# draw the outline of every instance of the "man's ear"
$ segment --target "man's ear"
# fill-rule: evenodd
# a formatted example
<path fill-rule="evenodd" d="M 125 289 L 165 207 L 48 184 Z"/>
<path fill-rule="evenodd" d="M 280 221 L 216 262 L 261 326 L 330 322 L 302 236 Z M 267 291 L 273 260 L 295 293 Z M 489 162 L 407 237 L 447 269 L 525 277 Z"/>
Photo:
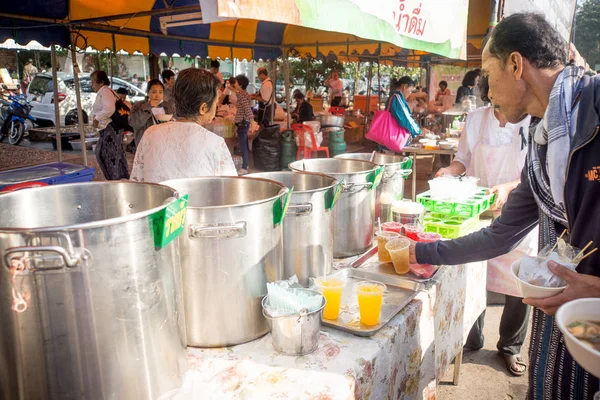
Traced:
<path fill-rule="evenodd" d="M 508 70 L 513 76 L 517 81 L 522 79 L 524 64 L 524 60 L 521 54 L 517 52 L 512 52 L 508 58 L 507 62 L 507 66 Z"/>

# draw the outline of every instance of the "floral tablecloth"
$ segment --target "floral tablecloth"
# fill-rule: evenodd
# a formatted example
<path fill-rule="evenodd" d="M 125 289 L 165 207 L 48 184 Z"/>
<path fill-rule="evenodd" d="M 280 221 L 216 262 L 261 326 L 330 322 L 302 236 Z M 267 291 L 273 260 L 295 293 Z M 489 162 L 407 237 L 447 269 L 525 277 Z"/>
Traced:
<path fill-rule="evenodd" d="M 474 263 L 466 265 L 442 267 L 413 301 L 374 336 L 366 338 L 324 327 L 317 351 L 307 356 L 293 357 L 278 354 L 273 348 L 270 334 L 253 342 L 229 348 L 213 349 L 188 349 L 190 369 L 182 389 L 166 397 L 177 400 L 198 399 L 312 399 L 316 400 L 341 399 L 435 399 L 437 384 L 465 343 L 468 332 L 486 305 L 486 263 Z"/>

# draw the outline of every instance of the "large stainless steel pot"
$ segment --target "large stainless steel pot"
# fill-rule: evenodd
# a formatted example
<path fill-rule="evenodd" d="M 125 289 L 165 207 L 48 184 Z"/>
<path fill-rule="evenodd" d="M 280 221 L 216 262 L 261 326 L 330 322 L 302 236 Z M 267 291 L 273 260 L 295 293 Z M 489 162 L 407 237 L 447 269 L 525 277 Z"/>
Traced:
<path fill-rule="evenodd" d="M 404 196 L 404 187 L 406 178 L 411 174 L 412 159 L 402 156 L 380 153 L 375 153 L 374 157 L 372 153 L 345 153 L 334 157 L 338 159 L 350 159 L 367 161 L 371 161 L 379 165 L 384 166 L 384 170 L 381 182 L 377 189 L 376 210 L 376 218 L 380 218 L 382 222 L 393 221 L 392 209 L 391 211 L 393 201 L 398 200 L 402 200 Z"/>
<path fill-rule="evenodd" d="M 153 399 L 180 386 L 186 369 L 185 336 L 179 255 L 177 239 L 161 248 L 155 248 L 154 226 L 169 206 L 179 207 L 174 190 L 161 185 L 126 182 L 98 182 L 51 186 L 0 195 L 0 386 L 3 399 Z"/>
<path fill-rule="evenodd" d="M 335 203 L 336 191 L 341 189 L 335 178 L 321 174 L 294 172 L 268 172 L 249 175 L 252 177 L 263 178 L 279 182 L 289 188 L 294 187 L 289 206 L 283 222 L 284 233 L 284 280 L 296 274 L 301 285 L 308 287 L 309 283 L 309 278 L 322 276 L 331 273 L 333 265 L 333 219 L 331 211 Z"/>
<path fill-rule="evenodd" d="M 295 171 L 306 171 L 323 173 L 331 176 L 343 182 L 341 194 L 334 210 L 334 257 L 338 258 L 347 257 L 363 253 L 371 247 L 373 240 L 373 229 L 375 210 L 375 188 L 379 183 L 383 168 L 371 162 L 353 160 L 331 159 L 306 159 L 290 163 L 289 168 Z"/>
<path fill-rule="evenodd" d="M 321 128 L 334 127 L 343 127 L 345 122 L 345 118 L 343 116 L 327 115 L 320 115 L 315 118 L 316 121 L 320 122 L 321 126 Z"/>
<path fill-rule="evenodd" d="M 270 329 L 262 314 L 261 299 L 267 294 L 266 283 L 283 278 L 283 252 L 281 224 L 289 191 L 285 186 L 269 180 L 241 177 L 204 177 L 168 181 L 163 183 L 176 189 L 181 193 L 190 195 L 185 232 L 180 236 L 184 298 L 188 345 L 198 347 L 223 347 L 251 341 L 267 333 Z"/>

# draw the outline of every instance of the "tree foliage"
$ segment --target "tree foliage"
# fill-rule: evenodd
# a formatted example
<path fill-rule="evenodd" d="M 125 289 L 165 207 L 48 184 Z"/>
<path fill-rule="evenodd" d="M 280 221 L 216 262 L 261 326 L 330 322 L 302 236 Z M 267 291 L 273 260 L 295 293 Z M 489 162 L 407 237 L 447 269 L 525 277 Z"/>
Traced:
<path fill-rule="evenodd" d="M 600 38 L 600 0 L 586 0 L 578 9 L 576 17 L 575 34 L 574 42 L 578 50 L 592 68 L 596 65 L 600 63 L 600 48 L 599 44 Z"/>

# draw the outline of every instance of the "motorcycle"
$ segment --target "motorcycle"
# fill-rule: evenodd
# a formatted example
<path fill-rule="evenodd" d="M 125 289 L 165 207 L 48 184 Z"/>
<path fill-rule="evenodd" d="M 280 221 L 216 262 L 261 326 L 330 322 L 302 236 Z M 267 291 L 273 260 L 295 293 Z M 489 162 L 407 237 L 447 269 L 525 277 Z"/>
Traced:
<path fill-rule="evenodd" d="M 11 95 L 7 96 L 10 103 L 7 107 L 6 103 L 1 106 L 5 111 L 1 113 L 3 118 L 2 126 L 0 129 L 0 143 L 7 137 L 10 144 L 17 145 L 28 135 L 28 131 L 35 119 L 30 113 L 32 107 L 26 97 L 26 95 Z"/>

